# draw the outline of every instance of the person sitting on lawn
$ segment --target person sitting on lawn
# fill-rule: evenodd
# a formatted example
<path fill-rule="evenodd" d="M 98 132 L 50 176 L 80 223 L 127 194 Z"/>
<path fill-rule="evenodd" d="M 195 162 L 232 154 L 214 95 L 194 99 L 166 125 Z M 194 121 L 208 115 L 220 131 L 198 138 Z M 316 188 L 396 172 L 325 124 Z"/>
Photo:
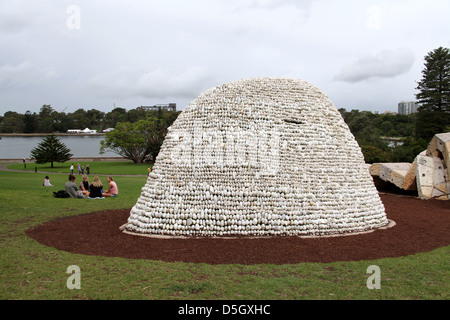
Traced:
<path fill-rule="evenodd" d="M 89 198 L 103 198 L 102 192 L 103 188 L 102 182 L 101 181 L 98 176 L 95 176 L 92 183 L 90 185 L 90 191 Z"/>
<path fill-rule="evenodd" d="M 110 176 L 108 176 L 107 179 L 108 183 L 109 183 L 107 191 L 103 193 L 103 196 L 108 197 L 116 197 L 118 194 L 118 188 L 116 182 L 114 182 L 112 177 Z"/>
<path fill-rule="evenodd" d="M 68 195 L 72 198 L 85 198 L 85 197 L 81 190 L 79 190 L 75 181 L 75 176 L 71 175 L 69 175 L 69 180 L 65 185 L 65 190 Z"/>
<path fill-rule="evenodd" d="M 44 180 L 43 186 L 54 186 L 50 183 L 50 179 L 49 176 L 46 176 Z"/>
<path fill-rule="evenodd" d="M 83 180 L 80 184 L 80 188 L 84 195 L 89 196 L 90 186 L 90 185 L 88 181 L 88 177 L 87 176 L 83 176 Z"/>

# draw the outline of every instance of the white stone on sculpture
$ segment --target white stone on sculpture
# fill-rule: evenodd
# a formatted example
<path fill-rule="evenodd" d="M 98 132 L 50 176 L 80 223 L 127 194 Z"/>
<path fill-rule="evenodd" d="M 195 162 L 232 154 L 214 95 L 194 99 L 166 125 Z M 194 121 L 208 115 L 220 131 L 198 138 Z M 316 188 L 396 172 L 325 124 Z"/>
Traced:
<path fill-rule="evenodd" d="M 295 79 L 277 78 L 252 78 L 229 83 L 210 89 L 191 102 L 171 126 L 154 165 L 152 173 L 148 178 L 126 224 L 122 227 L 122 231 L 141 235 L 194 236 L 320 236 L 349 234 L 373 230 L 389 225 L 384 208 L 358 145 L 337 109 L 325 94 L 307 82 Z"/>

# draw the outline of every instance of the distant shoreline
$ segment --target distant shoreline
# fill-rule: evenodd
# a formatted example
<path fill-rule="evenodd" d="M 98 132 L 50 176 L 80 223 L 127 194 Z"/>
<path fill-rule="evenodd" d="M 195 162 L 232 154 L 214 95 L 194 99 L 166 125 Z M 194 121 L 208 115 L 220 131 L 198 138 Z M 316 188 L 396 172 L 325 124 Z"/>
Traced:
<path fill-rule="evenodd" d="M 74 157 L 81 157 L 96 158 L 100 159 L 104 158 L 117 157 L 116 153 L 108 151 L 101 155 L 99 151 L 101 141 L 107 137 L 103 134 L 58 134 L 57 138 L 69 148 Z M 30 150 L 36 147 L 37 143 L 43 139 L 49 137 L 49 134 L 40 134 L 4 134 L 0 135 L 0 159 L 15 159 L 30 158 Z"/>
<path fill-rule="evenodd" d="M 101 161 L 122 161 L 126 162 L 127 161 L 131 161 L 131 160 L 123 158 L 124 157 L 73 157 L 67 162 L 76 161 L 90 161 L 94 162 Z M 22 162 L 24 158 L 2 158 L 1 160 L 0 158 L 0 162 Z M 26 158 L 26 163 L 34 163 L 34 159 Z"/>
<path fill-rule="evenodd" d="M 10 134 L 4 133 L 0 133 L 0 138 L 1 136 L 8 137 L 29 137 L 46 136 L 50 135 L 61 136 L 99 136 L 106 135 L 103 133 L 14 133 Z"/>

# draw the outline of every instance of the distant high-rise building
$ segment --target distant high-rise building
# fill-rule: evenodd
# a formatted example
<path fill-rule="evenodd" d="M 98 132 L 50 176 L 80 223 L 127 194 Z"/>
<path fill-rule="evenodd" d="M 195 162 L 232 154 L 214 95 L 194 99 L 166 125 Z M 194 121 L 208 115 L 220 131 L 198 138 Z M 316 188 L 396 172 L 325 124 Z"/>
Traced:
<path fill-rule="evenodd" d="M 418 108 L 418 104 L 416 102 L 410 101 L 403 101 L 398 104 L 398 113 L 401 114 L 406 115 L 414 113 L 416 113 Z"/>

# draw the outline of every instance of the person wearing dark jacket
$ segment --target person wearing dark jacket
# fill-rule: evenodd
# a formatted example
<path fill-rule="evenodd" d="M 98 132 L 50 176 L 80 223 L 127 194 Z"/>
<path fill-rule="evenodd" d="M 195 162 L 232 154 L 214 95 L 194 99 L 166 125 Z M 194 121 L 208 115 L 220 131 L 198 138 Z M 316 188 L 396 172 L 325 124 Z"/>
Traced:
<path fill-rule="evenodd" d="M 84 177 L 83 175 L 83 180 L 80 184 L 80 190 L 87 196 L 89 196 L 90 189 L 90 185 L 88 181 L 88 177 L 85 175 Z"/>
<path fill-rule="evenodd" d="M 95 176 L 92 183 L 90 185 L 90 191 L 89 198 L 103 198 L 102 192 L 103 190 L 103 186 L 98 176 Z"/>

